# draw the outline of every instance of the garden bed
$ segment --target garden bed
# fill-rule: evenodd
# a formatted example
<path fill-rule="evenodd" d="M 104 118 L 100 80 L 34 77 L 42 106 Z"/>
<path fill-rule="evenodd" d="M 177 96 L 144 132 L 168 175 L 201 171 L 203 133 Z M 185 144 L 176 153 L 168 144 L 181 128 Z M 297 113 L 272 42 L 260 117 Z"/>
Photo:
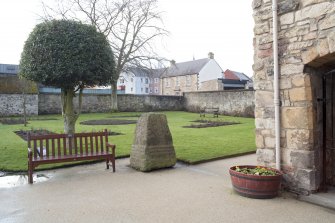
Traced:
<path fill-rule="evenodd" d="M 186 126 L 182 126 L 185 128 L 203 128 L 214 127 L 230 125 L 240 124 L 239 122 L 235 122 L 221 121 L 204 120 L 194 120 L 196 121 L 191 121 L 193 122 L 202 123 L 200 124 L 193 124 Z"/>
<path fill-rule="evenodd" d="M 137 122 L 137 120 L 121 120 L 103 119 L 101 120 L 91 120 L 80 122 L 81 125 L 121 125 L 136 124 Z"/>

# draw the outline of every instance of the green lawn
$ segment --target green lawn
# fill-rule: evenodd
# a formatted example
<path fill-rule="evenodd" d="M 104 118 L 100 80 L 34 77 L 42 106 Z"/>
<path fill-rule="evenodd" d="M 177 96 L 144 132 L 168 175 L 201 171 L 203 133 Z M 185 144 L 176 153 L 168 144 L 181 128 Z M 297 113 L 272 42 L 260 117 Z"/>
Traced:
<path fill-rule="evenodd" d="M 167 116 L 169 125 L 173 138 L 174 145 L 178 159 L 190 164 L 237 154 L 255 151 L 254 119 L 223 116 L 219 116 L 219 120 L 239 122 L 241 124 L 217 127 L 205 128 L 183 128 L 182 126 L 193 124 L 191 121 L 199 119 L 199 114 L 195 113 L 181 112 L 164 112 Z M 13 125 L 6 125 L 0 124 L 0 170 L 5 171 L 26 171 L 27 167 L 27 143 L 14 133 L 14 131 L 22 130 L 41 129 L 46 129 L 58 133 L 63 133 L 63 120 L 61 115 L 45 115 L 43 116 L 33 117 L 29 122 L 28 126 L 24 128 L 23 124 Z M 107 113 L 81 114 L 76 125 L 76 132 L 82 132 L 99 131 L 106 128 L 114 132 L 122 133 L 125 135 L 110 136 L 109 140 L 117 145 L 116 156 L 120 157 L 129 155 L 134 136 L 135 124 L 125 125 L 82 125 L 78 123 L 87 120 L 107 119 L 113 116 L 128 116 L 139 115 L 140 113 L 124 113 Z M 115 119 L 138 119 L 135 117 L 119 117 Z M 39 119 L 47 119 L 52 118 L 58 120 L 36 120 Z M 38 168 L 50 167 L 51 166 L 43 165 Z M 216 120 L 216 118 L 205 118 L 212 119 Z"/>

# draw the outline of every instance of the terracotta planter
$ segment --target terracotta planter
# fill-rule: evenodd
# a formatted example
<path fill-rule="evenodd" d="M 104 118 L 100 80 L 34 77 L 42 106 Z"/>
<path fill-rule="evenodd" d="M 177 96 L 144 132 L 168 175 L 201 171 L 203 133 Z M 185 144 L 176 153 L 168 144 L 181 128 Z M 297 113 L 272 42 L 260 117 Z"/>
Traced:
<path fill-rule="evenodd" d="M 246 197 L 261 199 L 272 198 L 277 196 L 280 189 L 280 186 L 283 173 L 275 169 L 264 167 L 264 168 L 275 171 L 279 174 L 275 176 L 263 176 L 247 174 L 235 171 L 235 166 L 230 168 L 229 172 L 230 172 L 232 184 L 235 191 L 239 194 Z M 238 166 L 241 168 L 255 168 L 256 166 L 245 165 L 243 166 Z"/>

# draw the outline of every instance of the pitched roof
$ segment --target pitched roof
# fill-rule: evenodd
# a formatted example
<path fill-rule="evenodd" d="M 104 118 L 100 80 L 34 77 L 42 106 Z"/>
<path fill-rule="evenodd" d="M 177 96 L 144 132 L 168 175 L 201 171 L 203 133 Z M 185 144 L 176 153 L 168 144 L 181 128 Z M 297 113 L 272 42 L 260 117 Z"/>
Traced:
<path fill-rule="evenodd" d="M 229 70 L 228 68 L 224 73 L 224 79 L 238 80 L 243 81 L 253 81 L 248 76 L 243 73 Z"/>
<path fill-rule="evenodd" d="M 127 72 L 133 73 L 135 76 L 140 77 L 147 77 L 149 75 L 149 71 L 146 69 L 138 67 L 131 67 L 127 69 Z"/>
<path fill-rule="evenodd" d="M 3 74 L 11 74 L 15 75 L 18 74 L 19 70 L 19 66 L 18 65 L 8 64 L 0 64 L 0 73 Z"/>
<path fill-rule="evenodd" d="M 161 68 L 157 69 L 154 69 L 150 70 L 150 77 L 156 78 L 160 78 L 165 72 L 167 68 Z"/>
<path fill-rule="evenodd" d="M 176 63 L 167 68 L 165 74 L 162 76 L 179 76 L 193 74 L 198 74 L 204 66 L 208 63 L 210 59 L 208 58 L 203 58 L 205 59 L 201 59 L 184 62 L 178 63 Z"/>

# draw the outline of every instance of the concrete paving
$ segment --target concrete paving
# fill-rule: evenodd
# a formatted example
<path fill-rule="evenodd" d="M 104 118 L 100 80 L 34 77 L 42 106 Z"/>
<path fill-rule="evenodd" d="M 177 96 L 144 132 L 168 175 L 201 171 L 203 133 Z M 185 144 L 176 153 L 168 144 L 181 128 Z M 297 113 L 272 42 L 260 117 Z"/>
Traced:
<path fill-rule="evenodd" d="M 135 171 L 129 167 L 129 159 L 121 159 L 116 162 L 116 174 L 104 169 L 104 163 L 80 166 L 49 171 L 37 172 L 39 176 L 46 176 L 50 178 L 37 182 L 32 185 L 25 184 L 17 186 L 0 188 L 0 222 L 49 222 L 143 222 L 147 223 L 168 222 L 212 222 L 238 223 L 243 222 L 278 222 L 303 223 L 310 222 L 335 223 L 335 211 L 297 200 L 294 196 L 288 193 L 283 193 L 280 197 L 267 200 L 259 200 L 242 197 L 233 192 L 228 171 L 229 166 L 241 164 L 254 164 L 256 160 L 255 154 L 191 166 L 178 164 L 173 168 L 146 173 Z"/>

